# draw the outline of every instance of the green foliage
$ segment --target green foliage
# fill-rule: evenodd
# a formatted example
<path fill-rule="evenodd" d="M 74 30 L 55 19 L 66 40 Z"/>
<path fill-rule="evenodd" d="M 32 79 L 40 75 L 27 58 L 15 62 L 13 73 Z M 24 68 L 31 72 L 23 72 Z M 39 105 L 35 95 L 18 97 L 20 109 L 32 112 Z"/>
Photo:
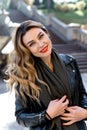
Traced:
<path fill-rule="evenodd" d="M 62 12 L 55 9 L 56 10 L 53 10 L 49 13 L 53 13 L 55 16 L 57 18 L 66 23 L 66 24 L 73 23 L 87 24 L 87 10 L 82 11 L 76 10 L 74 11 Z M 44 14 L 48 15 L 48 11 L 45 9 L 46 10 L 42 10 Z"/>
<path fill-rule="evenodd" d="M 77 10 L 84 10 L 84 9 L 86 6 L 87 5 L 86 2 L 82 1 L 80 1 L 76 3 L 76 6 Z"/>
<path fill-rule="evenodd" d="M 55 16 L 59 19 L 68 24 L 70 23 L 74 23 L 87 24 L 87 10 L 85 11 L 74 11 L 65 13 L 63 12 L 59 12 L 55 13 Z"/>
<path fill-rule="evenodd" d="M 52 13 L 56 16 L 55 17 L 68 24 L 70 23 L 74 23 L 87 24 L 87 1 L 86 3 L 87 0 L 82 0 L 84 1 L 80 0 L 78 2 L 74 3 L 66 3 L 58 4 L 60 3 L 55 4 L 54 8 L 55 7 L 50 13 Z M 49 14 L 46 9 L 42 11 L 44 12 L 44 13 L 48 15 Z"/>
<path fill-rule="evenodd" d="M 70 11 L 74 10 L 72 11 L 77 10 L 84 10 L 87 5 L 87 3 L 84 1 L 78 1 L 80 2 L 72 3 L 66 3 L 66 2 L 61 4 L 60 2 L 60 4 L 58 3 L 55 4 L 55 8 L 63 12 Z"/>

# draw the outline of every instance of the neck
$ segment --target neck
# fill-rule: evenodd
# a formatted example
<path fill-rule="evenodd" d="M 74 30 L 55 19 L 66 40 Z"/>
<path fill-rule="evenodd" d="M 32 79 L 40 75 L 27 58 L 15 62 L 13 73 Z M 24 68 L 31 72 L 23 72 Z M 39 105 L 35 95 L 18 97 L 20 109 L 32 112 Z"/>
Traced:
<path fill-rule="evenodd" d="M 48 57 L 47 57 L 43 59 L 42 59 L 45 64 L 53 71 L 53 64 L 51 58 L 51 56 L 50 56 Z"/>

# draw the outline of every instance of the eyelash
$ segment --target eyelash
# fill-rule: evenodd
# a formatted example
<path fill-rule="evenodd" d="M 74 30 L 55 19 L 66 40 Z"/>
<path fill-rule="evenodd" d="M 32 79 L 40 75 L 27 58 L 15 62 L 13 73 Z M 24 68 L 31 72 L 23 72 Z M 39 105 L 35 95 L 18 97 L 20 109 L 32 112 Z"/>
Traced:
<path fill-rule="evenodd" d="M 41 34 L 39 38 L 39 39 L 43 37 L 44 35 L 45 34 Z"/>
<path fill-rule="evenodd" d="M 41 34 L 39 38 L 40 39 L 45 35 L 43 34 Z M 29 46 L 31 47 L 34 43 L 35 45 L 35 42 L 32 42 Z"/>
<path fill-rule="evenodd" d="M 29 45 L 31 47 L 35 42 L 34 42 Z"/>

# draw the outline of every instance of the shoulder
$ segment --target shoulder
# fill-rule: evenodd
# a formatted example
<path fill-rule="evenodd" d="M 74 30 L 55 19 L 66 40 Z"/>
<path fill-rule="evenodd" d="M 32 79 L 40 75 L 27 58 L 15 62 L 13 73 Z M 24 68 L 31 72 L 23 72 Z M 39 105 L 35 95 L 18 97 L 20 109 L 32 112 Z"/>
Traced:
<path fill-rule="evenodd" d="M 59 54 L 56 49 L 53 48 L 53 50 L 60 58 L 65 64 L 68 64 L 72 62 L 76 62 L 75 56 L 74 58 L 72 55 L 68 54 L 63 54 L 61 53 Z"/>
<path fill-rule="evenodd" d="M 64 54 L 59 54 L 60 57 L 65 64 L 68 64 L 75 61 L 75 59 L 72 55 Z"/>

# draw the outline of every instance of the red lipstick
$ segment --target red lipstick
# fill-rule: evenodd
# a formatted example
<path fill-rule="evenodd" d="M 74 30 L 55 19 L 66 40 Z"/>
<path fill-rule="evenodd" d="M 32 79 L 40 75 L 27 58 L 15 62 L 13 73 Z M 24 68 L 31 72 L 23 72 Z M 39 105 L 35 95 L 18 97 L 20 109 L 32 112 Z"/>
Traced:
<path fill-rule="evenodd" d="M 48 51 L 48 46 L 45 47 L 39 52 L 44 53 Z"/>

